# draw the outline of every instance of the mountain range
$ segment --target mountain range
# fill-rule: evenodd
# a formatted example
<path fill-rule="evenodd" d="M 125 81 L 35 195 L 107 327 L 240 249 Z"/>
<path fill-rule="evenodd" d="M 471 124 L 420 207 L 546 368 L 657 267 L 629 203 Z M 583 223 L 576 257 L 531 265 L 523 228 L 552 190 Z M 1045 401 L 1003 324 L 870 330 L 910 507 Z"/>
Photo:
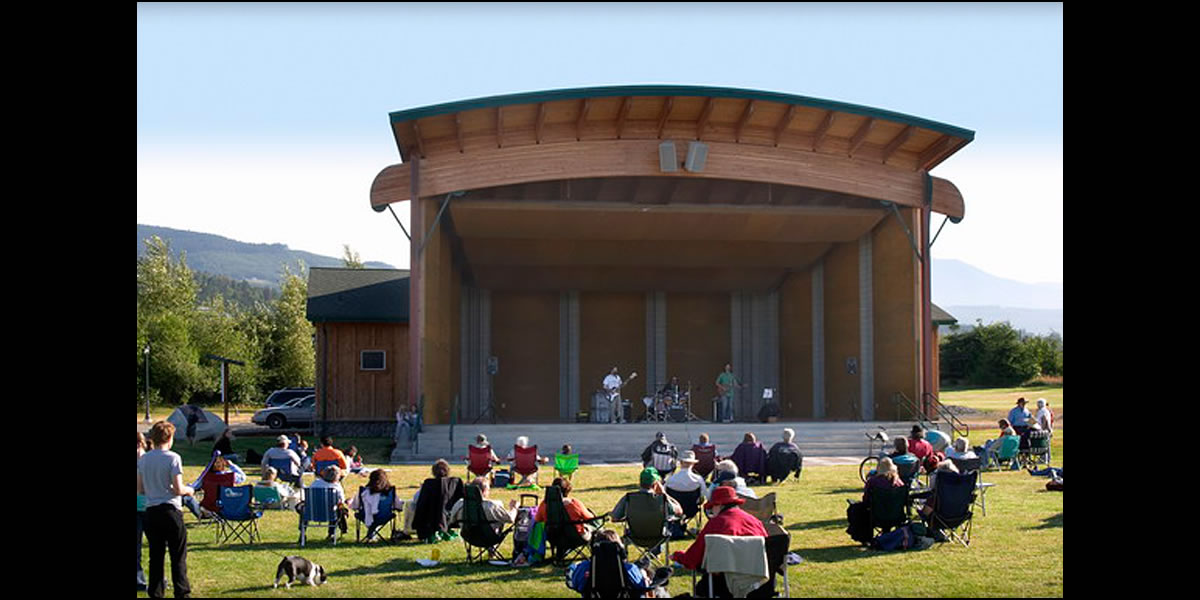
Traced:
<path fill-rule="evenodd" d="M 949 259 L 934 259 L 932 291 L 935 303 L 956 318 L 960 326 L 972 326 L 978 319 L 984 323 L 1007 321 L 1014 327 L 1034 334 L 1063 333 L 1063 283 L 1028 284 L 995 276 L 961 261 Z M 137 252 L 140 257 L 145 249 L 144 240 L 156 235 L 167 240 L 174 256 L 185 251 L 189 267 L 194 271 L 204 272 L 267 287 L 277 287 L 284 266 L 296 273 L 301 262 L 309 267 L 338 267 L 343 265 L 343 260 L 292 249 L 283 244 L 257 244 L 240 242 L 212 234 L 137 224 Z M 372 268 L 395 268 L 385 263 L 367 261 L 366 266 Z"/>

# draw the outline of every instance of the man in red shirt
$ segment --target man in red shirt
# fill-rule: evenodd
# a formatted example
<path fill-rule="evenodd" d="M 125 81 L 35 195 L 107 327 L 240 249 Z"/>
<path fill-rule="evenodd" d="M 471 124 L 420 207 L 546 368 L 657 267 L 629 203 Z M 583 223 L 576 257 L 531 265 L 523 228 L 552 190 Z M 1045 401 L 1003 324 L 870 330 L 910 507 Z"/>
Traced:
<path fill-rule="evenodd" d="M 733 488 L 719 485 L 713 492 L 711 500 L 703 506 L 706 510 L 715 508 L 716 512 L 698 535 L 695 542 L 685 551 L 672 553 L 672 559 L 690 570 L 697 570 L 702 564 L 705 551 L 705 536 L 709 534 L 736 536 L 756 536 L 767 537 L 767 532 L 761 520 L 737 507 L 746 501 L 738 496 Z"/>

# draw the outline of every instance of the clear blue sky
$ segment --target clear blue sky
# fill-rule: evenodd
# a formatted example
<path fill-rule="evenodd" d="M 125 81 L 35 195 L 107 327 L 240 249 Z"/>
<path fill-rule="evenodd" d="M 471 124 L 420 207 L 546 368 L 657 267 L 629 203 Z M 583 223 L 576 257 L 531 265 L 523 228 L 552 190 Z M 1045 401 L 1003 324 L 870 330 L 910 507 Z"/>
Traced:
<path fill-rule="evenodd" d="M 367 194 L 376 172 L 400 161 L 388 128 L 387 112 L 449 101 L 510 93 L 586 86 L 661 83 L 747 88 L 811 96 L 886 109 L 976 130 L 976 141 L 933 172 L 958 184 L 966 199 L 967 217 L 960 225 L 948 225 L 934 248 L 935 257 L 960 259 L 998 275 L 1024 281 L 1062 281 L 1063 16 L 1061 4 L 1019 5 L 689 5 L 657 5 L 138 5 L 137 58 L 138 222 L 221 234 L 241 241 L 285 243 L 294 248 L 337 256 L 346 242 L 367 259 L 407 266 L 406 242 L 389 214 L 370 211 Z"/>

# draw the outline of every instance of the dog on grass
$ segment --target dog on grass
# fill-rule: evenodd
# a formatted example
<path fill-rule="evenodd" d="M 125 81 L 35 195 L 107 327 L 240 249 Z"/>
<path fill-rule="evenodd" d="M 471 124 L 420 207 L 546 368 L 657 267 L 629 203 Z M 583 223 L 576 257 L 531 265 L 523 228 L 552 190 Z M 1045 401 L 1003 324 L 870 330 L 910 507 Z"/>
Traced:
<path fill-rule="evenodd" d="M 313 587 L 327 582 L 327 577 L 323 567 L 304 558 L 297 556 L 287 556 L 282 559 L 278 566 L 273 588 L 277 588 L 281 579 L 287 576 L 286 588 L 290 589 L 292 583 L 298 580 L 302 584 L 306 583 Z"/>

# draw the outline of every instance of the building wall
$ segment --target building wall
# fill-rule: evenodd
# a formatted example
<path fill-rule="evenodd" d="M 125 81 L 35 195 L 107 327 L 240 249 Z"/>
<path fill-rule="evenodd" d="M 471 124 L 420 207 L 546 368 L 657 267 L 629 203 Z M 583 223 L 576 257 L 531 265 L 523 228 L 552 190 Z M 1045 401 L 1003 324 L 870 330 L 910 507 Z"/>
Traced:
<path fill-rule="evenodd" d="M 420 318 L 424 321 L 420 339 L 422 364 L 421 386 L 425 404 L 424 419 L 430 423 L 448 423 L 460 382 L 460 303 L 462 271 L 453 258 L 453 231 L 444 217 L 424 247 L 420 285 L 423 298 Z M 422 231 L 429 231 L 440 207 L 440 199 L 422 198 Z"/>
<path fill-rule="evenodd" d="M 712 407 L 711 398 L 716 394 L 714 382 L 726 363 L 730 361 L 729 350 L 731 346 L 730 309 L 730 299 L 728 294 L 674 294 L 667 294 L 667 378 L 674 375 L 679 377 L 681 385 L 686 386 L 688 382 L 692 382 L 692 410 L 699 418 L 707 420 L 712 419 Z"/>
<path fill-rule="evenodd" d="M 780 336 L 781 414 L 782 418 L 805 419 L 814 418 L 813 402 L 813 328 L 812 275 L 811 270 L 789 274 L 780 288 Z"/>
<path fill-rule="evenodd" d="M 317 406 L 319 418 L 330 421 L 379 421 L 394 422 L 396 413 L 408 400 L 408 324 L 338 323 L 327 323 L 317 325 L 318 372 L 317 385 Z M 363 350 L 383 350 L 386 354 L 386 368 L 381 371 L 363 371 L 360 367 L 360 355 Z M 327 397 L 328 413 L 324 406 Z"/>
<path fill-rule="evenodd" d="M 847 369 L 847 359 L 854 358 L 861 366 L 859 322 L 859 294 L 858 290 L 859 246 L 858 242 L 835 244 L 825 258 L 824 265 L 825 386 L 826 394 L 827 418 L 841 420 L 858 420 L 861 415 L 860 382 L 859 375 L 849 373 Z"/>
<path fill-rule="evenodd" d="M 897 392 L 902 392 L 911 399 L 917 400 L 920 380 L 919 355 L 920 305 L 919 264 L 906 233 L 896 218 L 890 217 L 880 223 L 873 232 L 873 281 L 875 321 L 875 401 L 877 419 L 905 419 L 911 416 L 899 413 L 892 397 Z M 911 231 L 916 231 L 918 211 L 907 209 L 899 211 Z"/>
<path fill-rule="evenodd" d="M 642 414 L 639 406 L 646 384 L 644 371 L 646 363 L 646 297 L 645 293 L 615 293 L 581 292 L 579 296 L 580 324 L 580 361 L 579 380 L 581 405 L 590 408 L 593 394 L 602 388 L 602 380 L 613 366 L 617 366 L 623 379 L 628 379 L 632 372 L 639 372 L 639 380 L 625 388 L 624 396 L 634 402 L 633 417 Z"/>
<path fill-rule="evenodd" d="M 560 420 L 558 379 L 559 373 L 559 294 L 552 292 L 524 292 L 492 291 L 491 296 L 492 353 L 499 360 L 499 371 L 492 380 L 498 417 L 515 422 L 551 422 Z"/>

